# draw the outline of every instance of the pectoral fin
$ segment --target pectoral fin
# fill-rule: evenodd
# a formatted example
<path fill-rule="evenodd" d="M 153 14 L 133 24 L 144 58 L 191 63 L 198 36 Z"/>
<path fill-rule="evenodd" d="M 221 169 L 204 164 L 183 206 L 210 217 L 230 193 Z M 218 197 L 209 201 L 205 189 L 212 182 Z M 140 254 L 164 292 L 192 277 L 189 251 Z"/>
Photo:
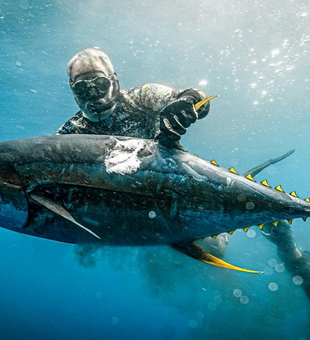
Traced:
<path fill-rule="evenodd" d="M 178 245 L 172 245 L 173 248 L 193 258 L 205 263 L 212 265 L 229 269 L 239 271 L 258 274 L 263 272 L 250 270 L 232 265 L 206 252 L 201 248 L 192 242 L 193 243 L 189 243 Z"/>
<path fill-rule="evenodd" d="M 72 215 L 60 205 L 56 202 L 38 193 L 30 193 L 30 197 L 37 202 L 43 206 L 56 214 L 57 214 L 75 224 L 81 228 L 85 230 L 96 238 L 101 239 L 99 236 L 92 231 L 76 221 Z"/>

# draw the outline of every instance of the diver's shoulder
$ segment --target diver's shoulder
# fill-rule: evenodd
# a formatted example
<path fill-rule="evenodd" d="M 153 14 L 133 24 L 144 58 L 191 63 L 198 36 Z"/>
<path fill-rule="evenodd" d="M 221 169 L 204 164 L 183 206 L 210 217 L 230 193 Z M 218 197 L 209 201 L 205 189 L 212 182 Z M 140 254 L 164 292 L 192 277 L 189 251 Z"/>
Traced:
<path fill-rule="evenodd" d="M 152 98 L 156 97 L 159 98 L 163 98 L 163 99 L 171 96 L 176 92 L 175 90 L 165 85 L 153 83 L 148 83 L 150 84 L 143 84 L 138 86 L 123 90 L 120 91 L 121 97 L 123 100 L 127 100 L 136 102 L 137 101 L 141 103 L 148 101 Z"/>

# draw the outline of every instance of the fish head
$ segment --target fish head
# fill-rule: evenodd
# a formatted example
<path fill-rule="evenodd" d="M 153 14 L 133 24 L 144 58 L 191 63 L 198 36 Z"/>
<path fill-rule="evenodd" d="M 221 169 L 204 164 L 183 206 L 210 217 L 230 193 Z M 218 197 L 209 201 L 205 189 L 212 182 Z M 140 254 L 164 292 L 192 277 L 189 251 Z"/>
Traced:
<path fill-rule="evenodd" d="M 0 169 L 0 227 L 8 229 L 15 231 L 21 231 L 27 222 L 28 216 L 28 205 L 26 195 L 24 190 L 20 179 L 15 169 Z"/>

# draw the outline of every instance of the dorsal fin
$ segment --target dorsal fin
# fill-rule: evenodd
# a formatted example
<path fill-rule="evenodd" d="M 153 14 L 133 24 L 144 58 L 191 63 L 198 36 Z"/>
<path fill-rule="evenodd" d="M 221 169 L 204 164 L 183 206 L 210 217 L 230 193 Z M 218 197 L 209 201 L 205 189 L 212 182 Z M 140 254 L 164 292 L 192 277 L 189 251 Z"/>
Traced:
<path fill-rule="evenodd" d="M 96 238 L 101 239 L 99 236 L 92 231 L 76 221 L 72 215 L 69 212 L 56 202 L 44 196 L 40 193 L 30 193 L 30 197 L 37 202 L 46 208 L 58 215 L 68 220 L 81 228 L 85 230 Z"/>

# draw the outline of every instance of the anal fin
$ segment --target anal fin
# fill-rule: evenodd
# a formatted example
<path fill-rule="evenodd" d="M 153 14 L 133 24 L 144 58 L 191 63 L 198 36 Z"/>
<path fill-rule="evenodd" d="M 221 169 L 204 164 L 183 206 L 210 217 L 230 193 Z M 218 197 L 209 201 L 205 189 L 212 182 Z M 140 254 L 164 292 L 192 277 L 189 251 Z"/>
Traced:
<path fill-rule="evenodd" d="M 194 242 L 191 242 L 191 243 L 172 245 L 173 248 L 193 258 L 205 263 L 216 266 L 229 269 L 243 272 L 259 274 L 263 272 L 250 270 L 244 268 L 232 265 L 206 252 L 201 248 L 197 246 Z"/>
<path fill-rule="evenodd" d="M 72 215 L 69 212 L 56 202 L 38 193 L 30 193 L 30 197 L 38 203 L 58 215 L 68 220 L 86 231 L 95 237 L 99 239 L 101 239 L 97 234 L 92 231 L 76 221 Z"/>

